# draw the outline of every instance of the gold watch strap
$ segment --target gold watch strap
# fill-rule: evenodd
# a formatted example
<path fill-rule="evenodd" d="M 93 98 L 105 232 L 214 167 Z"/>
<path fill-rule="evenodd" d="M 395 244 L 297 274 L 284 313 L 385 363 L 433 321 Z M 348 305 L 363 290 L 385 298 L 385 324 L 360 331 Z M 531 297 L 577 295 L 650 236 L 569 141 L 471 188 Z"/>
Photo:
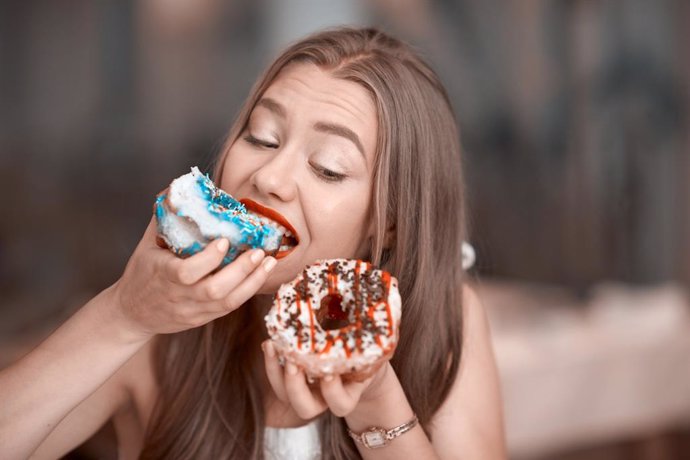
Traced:
<path fill-rule="evenodd" d="M 358 443 L 366 447 L 371 449 L 383 447 L 387 445 L 393 440 L 415 427 L 418 423 L 418 419 L 415 414 L 412 419 L 398 426 L 388 429 L 373 426 L 361 433 L 355 433 L 348 428 L 347 431 L 350 436 Z"/>

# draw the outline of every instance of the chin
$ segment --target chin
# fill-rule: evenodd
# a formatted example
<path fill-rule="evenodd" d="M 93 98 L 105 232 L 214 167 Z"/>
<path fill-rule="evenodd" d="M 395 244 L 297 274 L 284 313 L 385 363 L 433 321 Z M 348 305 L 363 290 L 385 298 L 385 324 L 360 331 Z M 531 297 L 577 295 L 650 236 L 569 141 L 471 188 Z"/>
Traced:
<path fill-rule="evenodd" d="M 277 292 L 279 288 L 282 283 L 275 281 L 269 278 L 261 287 L 257 292 L 256 295 L 273 295 Z"/>

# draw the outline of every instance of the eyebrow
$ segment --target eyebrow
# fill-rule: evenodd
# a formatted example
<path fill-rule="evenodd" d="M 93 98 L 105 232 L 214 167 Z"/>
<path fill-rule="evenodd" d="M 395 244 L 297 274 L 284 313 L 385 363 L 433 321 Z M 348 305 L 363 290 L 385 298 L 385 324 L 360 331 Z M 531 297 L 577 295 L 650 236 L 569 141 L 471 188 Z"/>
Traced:
<path fill-rule="evenodd" d="M 322 122 L 318 122 L 314 124 L 314 129 L 318 131 L 343 137 L 353 142 L 359 151 L 366 160 L 363 147 L 359 138 L 355 132 L 348 128 L 344 126 L 336 124 Z"/>
<path fill-rule="evenodd" d="M 359 137 L 354 131 L 342 125 L 338 124 L 323 122 L 316 122 L 313 127 L 317 131 L 339 136 L 351 141 L 357 148 L 366 161 L 366 158 L 363 146 Z M 281 118 L 286 118 L 286 111 L 283 105 L 270 98 L 263 98 L 257 102 L 257 106 L 262 106 L 275 114 Z"/>
<path fill-rule="evenodd" d="M 263 98 L 257 102 L 256 106 L 262 106 L 282 118 L 286 118 L 286 112 L 284 108 L 281 104 L 274 100 L 270 98 Z"/>

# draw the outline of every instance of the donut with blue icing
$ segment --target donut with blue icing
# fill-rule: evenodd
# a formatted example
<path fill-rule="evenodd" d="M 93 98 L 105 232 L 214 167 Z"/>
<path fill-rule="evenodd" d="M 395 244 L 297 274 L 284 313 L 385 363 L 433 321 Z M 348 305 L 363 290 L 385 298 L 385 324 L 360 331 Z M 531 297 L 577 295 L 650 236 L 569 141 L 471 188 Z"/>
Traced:
<path fill-rule="evenodd" d="M 228 239 L 230 245 L 221 265 L 225 265 L 231 262 L 244 252 L 256 248 L 261 248 L 269 255 L 279 258 L 286 256 L 298 243 L 296 232 L 285 220 L 277 221 L 271 218 L 271 213 L 264 207 L 250 200 L 243 203 L 217 187 L 208 176 L 201 173 L 197 167 L 192 167 L 190 173 L 181 176 L 174 180 L 167 189 L 157 195 L 154 205 L 154 212 L 157 220 L 158 242 L 160 246 L 169 248 L 176 255 L 185 258 L 197 253 L 213 240 L 223 237 Z"/>

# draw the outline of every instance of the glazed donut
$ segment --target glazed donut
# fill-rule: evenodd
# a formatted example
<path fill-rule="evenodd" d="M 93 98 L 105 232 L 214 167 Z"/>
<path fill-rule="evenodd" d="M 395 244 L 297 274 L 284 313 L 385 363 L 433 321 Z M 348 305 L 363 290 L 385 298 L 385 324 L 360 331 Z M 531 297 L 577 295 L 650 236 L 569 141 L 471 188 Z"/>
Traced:
<path fill-rule="evenodd" d="M 272 214 L 265 208 L 247 199 L 245 203 L 236 200 L 232 196 L 215 186 L 208 176 L 201 173 L 197 167 L 192 167 L 190 173 L 183 175 L 172 181 L 169 187 L 157 195 L 154 205 L 154 212 L 157 220 L 158 244 L 169 249 L 180 257 L 188 257 L 202 250 L 208 243 L 217 238 L 224 237 L 229 240 L 230 245 L 221 265 L 227 264 L 249 249 L 261 248 L 268 254 L 279 258 L 287 254 L 298 242 L 294 229 L 283 219 L 279 222 L 267 216 Z"/>
<path fill-rule="evenodd" d="M 397 344 L 401 314 L 401 302 L 396 279 L 387 272 L 373 267 L 370 263 L 358 260 L 332 259 L 319 261 L 307 267 L 292 281 L 281 286 L 275 296 L 272 307 L 265 318 L 268 333 L 279 356 L 303 369 L 309 378 L 318 378 L 331 374 L 341 374 L 345 380 L 364 380 L 392 355 Z"/>

